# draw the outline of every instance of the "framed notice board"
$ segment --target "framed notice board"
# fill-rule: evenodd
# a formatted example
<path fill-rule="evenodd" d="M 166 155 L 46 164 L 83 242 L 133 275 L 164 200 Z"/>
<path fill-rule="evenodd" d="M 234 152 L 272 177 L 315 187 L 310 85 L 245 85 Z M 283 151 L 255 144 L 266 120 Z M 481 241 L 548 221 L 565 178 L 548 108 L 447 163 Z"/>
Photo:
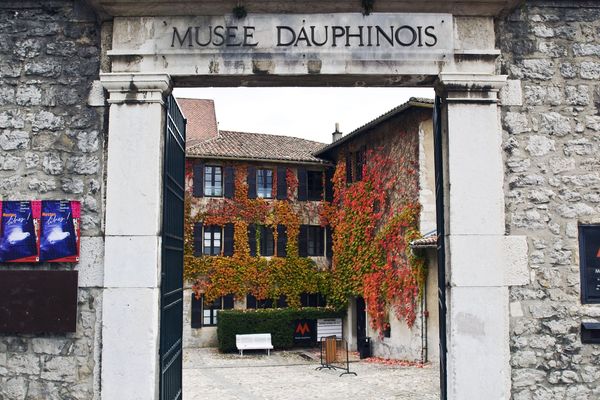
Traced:
<path fill-rule="evenodd" d="M 0 334 L 10 334 L 21 333 L 26 334 L 49 333 L 57 334 L 75 332 L 77 320 L 77 305 L 78 271 L 37 270 L 0 270 Z"/>
<path fill-rule="evenodd" d="M 581 284 L 581 298 L 582 304 L 600 303 L 600 224 L 589 224 L 585 225 L 579 225 L 580 264 Z"/>

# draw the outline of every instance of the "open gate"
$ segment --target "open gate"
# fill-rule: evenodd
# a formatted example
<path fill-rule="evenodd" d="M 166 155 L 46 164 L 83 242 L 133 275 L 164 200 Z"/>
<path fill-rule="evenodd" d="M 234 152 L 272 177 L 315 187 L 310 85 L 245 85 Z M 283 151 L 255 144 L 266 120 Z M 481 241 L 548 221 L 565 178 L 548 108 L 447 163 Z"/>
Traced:
<path fill-rule="evenodd" d="M 447 312 L 446 303 L 445 242 L 444 204 L 443 153 L 442 112 L 441 99 L 436 95 L 433 115 L 434 143 L 435 176 L 436 215 L 437 233 L 437 251 L 438 273 L 439 327 L 440 363 L 440 388 L 441 400 L 447 400 L 447 347 L 446 324 L 446 316 Z"/>
<path fill-rule="evenodd" d="M 182 398 L 182 340 L 183 318 L 183 270 L 184 234 L 184 197 L 185 165 L 185 133 L 186 121 L 173 95 L 167 98 L 166 126 L 164 143 L 163 204 L 161 279 L 161 299 L 160 344 L 159 352 L 160 362 L 160 400 L 176 400 Z"/>

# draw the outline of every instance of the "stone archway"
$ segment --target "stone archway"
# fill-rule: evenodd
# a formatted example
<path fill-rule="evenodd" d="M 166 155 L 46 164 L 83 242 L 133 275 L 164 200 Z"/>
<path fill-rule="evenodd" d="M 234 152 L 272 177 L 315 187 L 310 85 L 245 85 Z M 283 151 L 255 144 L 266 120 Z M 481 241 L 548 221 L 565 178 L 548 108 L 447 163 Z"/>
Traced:
<path fill-rule="evenodd" d="M 447 289 L 448 399 L 510 398 L 508 286 L 526 283 L 526 243 L 524 237 L 505 236 L 503 169 L 498 111 L 498 93 L 506 78 L 496 74 L 493 16 L 507 4 L 499 1 L 481 17 L 442 14 L 418 15 L 427 23 L 445 24 L 445 47 L 436 52 L 413 53 L 363 54 L 361 50 L 329 52 L 284 52 L 268 46 L 259 52 L 197 49 L 186 35 L 189 27 L 236 24 L 232 17 L 131 17 L 115 19 L 112 28 L 111 71 L 101 74 L 102 83 L 110 95 L 107 189 L 105 286 L 103 322 L 102 378 L 103 398 L 157 399 L 159 318 L 162 142 L 165 115 L 164 98 L 174 86 L 285 86 L 296 85 L 319 86 L 434 86 L 444 105 L 442 109 Z M 374 26 L 378 16 L 362 17 L 358 14 L 287 16 L 278 13 L 250 17 L 238 25 L 257 26 L 261 35 L 270 28 L 307 19 L 343 18 L 346 25 L 365 17 Z M 416 5 L 399 7 L 390 11 L 424 11 Z M 199 6 L 198 13 L 224 14 Z M 386 14 L 385 19 L 406 18 L 404 14 Z"/>

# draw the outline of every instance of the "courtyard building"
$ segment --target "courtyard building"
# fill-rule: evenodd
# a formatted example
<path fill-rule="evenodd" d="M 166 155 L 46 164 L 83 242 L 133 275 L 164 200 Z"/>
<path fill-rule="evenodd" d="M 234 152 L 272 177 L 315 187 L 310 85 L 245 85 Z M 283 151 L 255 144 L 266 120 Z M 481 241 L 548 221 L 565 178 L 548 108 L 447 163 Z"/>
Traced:
<path fill-rule="evenodd" d="M 219 131 L 187 147 L 186 183 L 189 206 L 188 228 L 193 237 L 185 268 L 193 271 L 192 263 L 203 257 L 204 262 L 218 264 L 223 262 L 220 257 L 233 257 L 235 251 L 243 251 L 243 244 L 235 244 L 235 229 L 247 229 L 248 234 L 241 239 L 248 244 L 249 256 L 286 258 L 287 239 L 287 225 L 271 222 L 277 219 L 278 202 L 283 201 L 297 214 L 299 231 L 297 237 L 298 256 L 310 258 L 316 268 L 325 271 L 336 270 L 333 242 L 336 235 L 322 215 L 326 205 L 334 202 L 334 170 L 344 162 L 346 187 L 362 180 L 365 167 L 371 165 L 371 159 L 388 159 L 386 167 L 394 177 L 396 185 L 385 188 L 387 197 L 384 214 L 376 218 L 379 230 L 408 202 L 420 205 L 417 227 L 420 236 L 435 231 L 435 211 L 433 145 L 432 100 L 414 98 L 344 136 L 336 127 L 329 145 L 292 137 L 241 132 Z M 385 329 L 376 330 L 366 307 L 362 284 L 348 301 L 342 332 L 352 350 L 359 351 L 368 336 L 371 340 L 370 347 L 374 356 L 424 362 L 438 357 L 437 271 L 435 253 L 431 252 L 425 262 L 428 268 L 419 295 L 417 316 L 408 324 L 388 310 Z M 247 287 L 235 293 L 227 293 L 215 288 L 220 295 L 207 301 L 201 280 L 214 278 L 220 286 L 235 287 L 232 282 L 223 281 L 219 273 L 210 267 L 194 275 L 190 271 L 188 284 L 197 290 L 188 289 L 185 294 L 184 321 L 184 347 L 217 346 L 217 314 L 219 310 L 287 307 L 287 297 L 281 294 L 264 298 L 243 290 L 256 291 L 254 287 Z M 198 114 L 199 107 L 211 103 L 206 100 L 180 99 L 185 114 L 189 109 L 188 126 L 201 126 L 208 119 L 209 127 L 214 125 L 214 109 Z M 327 305 L 325 293 L 301 292 L 298 305 L 302 307 L 323 307 Z M 253 216 L 257 198 L 261 206 L 274 208 L 260 217 Z M 205 219 L 212 220 L 234 211 L 222 225 L 207 224 Z M 340 249 L 353 246 L 344 236 L 339 234 Z M 247 214 L 256 219 L 239 222 Z M 237 203 L 237 208 L 229 209 L 231 202 Z"/>

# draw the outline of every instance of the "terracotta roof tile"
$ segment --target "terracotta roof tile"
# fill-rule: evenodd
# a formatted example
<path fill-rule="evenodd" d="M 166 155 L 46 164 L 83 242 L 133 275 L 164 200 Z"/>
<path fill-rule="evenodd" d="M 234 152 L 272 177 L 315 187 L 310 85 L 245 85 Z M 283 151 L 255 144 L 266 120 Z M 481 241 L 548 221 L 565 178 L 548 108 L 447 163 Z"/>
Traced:
<path fill-rule="evenodd" d="M 199 142 L 187 149 L 187 157 L 226 158 L 252 160 L 299 162 L 304 162 L 324 164 L 325 160 L 315 157 L 312 153 L 322 148 L 326 144 L 293 137 L 267 134 L 227 131 L 219 131 L 217 136 Z"/>
<path fill-rule="evenodd" d="M 410 247 L 414 249 L 417 248 L 432 248 L 437 246 L 437 234 L 431 234 L 423 237 L 410 242 Z"/>
<path fill-rule="evenodd" d="M 207 99 L 199 99 L 177 98 L 177 101 L 181 108 L 184 115 L 187 120 L 186 135 L 186 148 L 192 146 L 200 141 L 208 138 L 217 136 L 218 132 L 215 110 L 214 101 Z"/>

